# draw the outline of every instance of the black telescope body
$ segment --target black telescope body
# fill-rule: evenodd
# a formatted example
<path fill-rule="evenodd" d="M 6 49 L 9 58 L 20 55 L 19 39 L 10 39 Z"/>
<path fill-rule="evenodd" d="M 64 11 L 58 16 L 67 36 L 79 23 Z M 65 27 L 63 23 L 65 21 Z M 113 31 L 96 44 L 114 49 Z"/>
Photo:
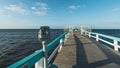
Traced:
<path fill-rule="evenodd" d="M 48 26 L 41 26 L 38 34 L 38 37 L 40 41 L 48 41 L 46 40 L 50 39 L 50 27 Z"/>

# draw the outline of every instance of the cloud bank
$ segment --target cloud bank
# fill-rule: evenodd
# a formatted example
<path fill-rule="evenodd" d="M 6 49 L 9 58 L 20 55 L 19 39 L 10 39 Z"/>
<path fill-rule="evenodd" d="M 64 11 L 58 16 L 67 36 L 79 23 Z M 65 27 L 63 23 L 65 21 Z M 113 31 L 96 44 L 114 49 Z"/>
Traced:
<path fill-rule="evenodd" d="M 37 4 L 36 2 L 34 6 L 32 6 L 28 7 L 32 9 L 27 9 L 23 7 L 22 8 L 19 4 L 17 5 L 13 5 L 13 4 L 5 6 L 4 9 L 5 10 L 14 12 L 25 15 L 26 14 L 32 14 L 42 16 L 47 15 L 47 13 L 50 8 L 48 8 L 48 4 L 39 2 L 37 2 Z"/>

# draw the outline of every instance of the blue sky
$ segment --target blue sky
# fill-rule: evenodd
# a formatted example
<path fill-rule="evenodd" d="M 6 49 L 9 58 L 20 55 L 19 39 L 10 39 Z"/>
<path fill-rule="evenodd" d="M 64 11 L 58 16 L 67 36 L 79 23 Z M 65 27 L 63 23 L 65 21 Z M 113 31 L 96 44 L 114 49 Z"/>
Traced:
<path fill-rule="evenodd" d="M 89 26 L 93 28 L 104 29 L 120 29 L 120 0 L 0 0 L 0 29 L 34 29 L 38 28 L 41 26 L 47 25 L 53 28 L 63 28 L 69 26 Z"/>

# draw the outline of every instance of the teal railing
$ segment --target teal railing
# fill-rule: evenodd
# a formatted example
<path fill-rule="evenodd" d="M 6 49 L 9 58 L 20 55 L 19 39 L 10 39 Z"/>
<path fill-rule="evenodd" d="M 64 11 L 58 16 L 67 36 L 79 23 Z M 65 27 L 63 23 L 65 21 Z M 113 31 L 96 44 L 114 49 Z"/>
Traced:
<path fill-rule="evenodd" d="M 41 49 L 42 50 L 37 50 L 36 52 L 32 54 L 17 62 L 7 67 L 8 68 L 29 68 L 33 67 L 33 64 L 34 66 L 36 62 L 40 60 L 43 56 L 43 50 Z M 61 35 L 54 40 L 50 43 L 47 45 L 48 52 L 54 47 L 55 47 L 58 42 L 59 44 L 60 39 L 63 39 L 67 33 L 65 33 Z"/>
<path fill-rule="evenodd" d="M 93 34 L 98 35 L 103 37 L 115 40 L 120 41 L 120 38 L 111 36 L 98 33 L 92 32 L 89 33 Z"/>
<path fill-rule="evenodd" d="M 115 51 L 119 51 L 120 47 L 120 45 L 117 43 L 120 42 L 120 38 L 111 36 L 98 33 L 85 31 L 85 33 L 88 37 L 89 35 L 89 38 L 95 38 L 97 42 L 98 41 L 101 41 L 110 45 L 113 46 Z M 100 38 L 102 37 L 107 38 L 113 40 L 113 42 L 107 41 L 106 39 Z"/>

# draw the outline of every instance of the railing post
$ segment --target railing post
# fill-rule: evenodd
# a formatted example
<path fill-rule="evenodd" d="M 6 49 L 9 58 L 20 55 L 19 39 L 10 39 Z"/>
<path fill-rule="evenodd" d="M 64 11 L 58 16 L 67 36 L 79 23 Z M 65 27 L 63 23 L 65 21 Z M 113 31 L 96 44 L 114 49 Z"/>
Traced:
<path fill-rule="evenodd" d="M 42 42 L 43 46 L 44 58 L 44 68 L 48 68 L 48 58 L 47 51 L 47 47 L 45 43 L 45 41 Z"/>
<path fill-rule="evenodd" d="M 99 41 L 99 36 L 100 35 L 96 34 L 96 41 Z"/>
<path fill-rule="evenodd" d="M 69 37 L 69 33 L 65 35 L 65 39 L 64 42 L 66 42 L 68 37 Z"/>
<path fill-rule="evenodd" d="M 39 60 L 35 65 L 35 68 L 48 68 L 48 57 L 47 53 L 48 55 L 47 50 L 47 46 L 45 45 L 45 41 L 42 41 L 43 51 L 44 54 L 43 59 Z"/>
<path fill-rule="evenodd" d="M 68 31 L 67 35 L 67 39 L 69 37 L 70 33 Z"/>
<path fill-rule="evenodd" d="M 35 63 L 35 68 L 44 68 L 44 62 L 43 64 L 44 60 L 43 58 L 41 59 Z"/>
<path fill-rule="evenodd" d="M 83 28 L 83 27 L 81 27 L 81 35 L 83 35 L 83 31 L 84 33 Z"/>
<path fill-rule="evenodd" d="M 85 32 L 85 37 L 86 35 L 86 30 Z"/>
<path fill-rule="evenodd" d="M 114 40 L 114 50 L 117 51 L 118 51 L 118 41 L 116 40 Z"/>
<path fill-rule="evenodd" d="M 81 35 L 83 35 L 83 30 L 81 28 Z"/>
<path fill-rule="evenodd" d="M 59 53 L 61 49 L 63 44 L 63 39 L 60 39 L 60 45 L 59 43 L 60 47 L 58 51 Z"/>
<path fill-rule="evenodd" d="M 48 55 L 47 51 L 47 47 L 44 40 L 43 42 L 42 40 L 43 52 L 44 54 L 43 59 L 39 60 L 35 65 L 35 68 L 48 68 L 48 57 L 47 53 Z"/>
<path fill-rule="evenodd" d="M 91 33 L 89 31 L 89 38 L 91 38 Z"/>
<path fill-rule="evenodd" d="M 81 35 L 83 35 L 83 30 L 81 30 Z"/>
<path fill-rule="evenodd" d="M 44 54 L 42 55 L 44 55 L 42 59 L 35 63 L 35 68 L 48 68 L 48 64 L 47 53 L 47 46 L 45 45 L 45 41 L 42 41 L 43 51 Z M 37 52 L 37 51 L 36 50 L 36 52 Z"/>

